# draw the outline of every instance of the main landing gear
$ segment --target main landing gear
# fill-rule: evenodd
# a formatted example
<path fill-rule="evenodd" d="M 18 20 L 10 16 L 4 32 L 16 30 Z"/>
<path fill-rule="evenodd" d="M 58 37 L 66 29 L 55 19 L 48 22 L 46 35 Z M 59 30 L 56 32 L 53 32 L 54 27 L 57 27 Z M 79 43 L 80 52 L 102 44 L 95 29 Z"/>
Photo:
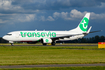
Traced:
<path fill-rule="evenodd" d="M 54 46 L 55 46 L 56 42 L 52 42 L 51 45 Z M 48 44 L 46 43 L 41 43 L 45 46 Z"/>
<path fill-rule="evenodd" d="M 13 41 L 9 41 L 9 42 L 11 45 L 11 46 L 15 45 L 13 44 L 14 42 Z"/>
<path fill-rule="evenodd" d="M 47 43 L 43 43 L 44 46 L 48 44 Z"/>
<path fill-rule="evenodd" d="M 54 45 L 57 43 L 53 42 L 50 44 L 54 46 Z"/>

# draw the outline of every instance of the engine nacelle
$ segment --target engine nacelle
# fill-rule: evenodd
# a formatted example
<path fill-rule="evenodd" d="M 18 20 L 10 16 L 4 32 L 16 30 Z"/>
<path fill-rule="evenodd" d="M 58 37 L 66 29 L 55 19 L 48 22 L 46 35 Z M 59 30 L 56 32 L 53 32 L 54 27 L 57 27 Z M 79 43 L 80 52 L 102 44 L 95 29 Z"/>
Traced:
<path fill-rule="evenodd" d="M 52 39 L 48 38 L 43 38 L 43 43 L 52 43 Z"/>

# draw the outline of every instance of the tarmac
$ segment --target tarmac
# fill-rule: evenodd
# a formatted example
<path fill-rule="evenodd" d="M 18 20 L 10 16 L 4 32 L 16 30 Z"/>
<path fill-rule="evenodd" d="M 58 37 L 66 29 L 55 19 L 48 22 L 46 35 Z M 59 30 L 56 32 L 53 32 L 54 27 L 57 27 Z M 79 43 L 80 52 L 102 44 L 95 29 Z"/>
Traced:
<path fill-rule="evenodd" d="M 0 66 L 1 69 L 3 69 L 6 68 L 4 69 L 11 68 L 29 68 L 42 67 L 84 67 L 97 66 L 105 66 L 105 64 L 99 63 L 101 64 L 58 64 L 46 65 L 19 65 L 7 66 Z"/>

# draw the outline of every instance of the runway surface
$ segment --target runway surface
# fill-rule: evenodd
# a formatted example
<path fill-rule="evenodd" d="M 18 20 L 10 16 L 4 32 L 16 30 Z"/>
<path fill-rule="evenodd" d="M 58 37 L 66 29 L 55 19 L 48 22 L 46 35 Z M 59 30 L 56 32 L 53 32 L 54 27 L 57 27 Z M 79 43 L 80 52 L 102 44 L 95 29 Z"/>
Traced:
<path fill-rule="evenodd" d="M 97 45 L 54 45 L 57 46 L 99 46 Z M 12 45 L 15 46 L 44 46 L 42 45 Z M 0 45 L 1 46 L 12 46 L 10 45 Z M 45 45 L 48 46 L 53 46 L 51 45 Z"/>
<path fill-rule="evenodd" d="M 21 65 L 9 66 L 0 66 L 0 68 L 29 68 L 42 67 L 81 67 L 94 66 L 105 66 L 105 64 L 54 64 L 52 65 Z"/>

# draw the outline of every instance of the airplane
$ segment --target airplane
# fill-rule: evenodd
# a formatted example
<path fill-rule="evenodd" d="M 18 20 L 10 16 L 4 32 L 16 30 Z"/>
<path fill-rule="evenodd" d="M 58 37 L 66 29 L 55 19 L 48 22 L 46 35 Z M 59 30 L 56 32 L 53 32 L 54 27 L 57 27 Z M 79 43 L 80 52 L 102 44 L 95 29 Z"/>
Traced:
<path fill-rule="evenodd" d="M 40 42 L 44 45 L 46 45 L 50 43 L 52 44 L 50 45 L 55 45 L 56 43 L 56 41 L 74 40 L 77 39 L 82 38 L 90 33 L 97 32 L 99 31 L 95 31 L 91 32 L 90 31 L 92 27 L 92 25 L 87 31 L 89 19 L 90 15 L 90 13 L 86 13 L 86 14 L 81 21 L 78 26 L 74 29 L 67 31 L 36 31 L 38 30 L 32 31 L 16 31 L 10 32 L 4 36 L 3 35 L 3 39 L 8 40 L 6 41 L 10 41 L 9 42 L 12 46 L 14 42 L 20 42 L 35 43 Z"/>

